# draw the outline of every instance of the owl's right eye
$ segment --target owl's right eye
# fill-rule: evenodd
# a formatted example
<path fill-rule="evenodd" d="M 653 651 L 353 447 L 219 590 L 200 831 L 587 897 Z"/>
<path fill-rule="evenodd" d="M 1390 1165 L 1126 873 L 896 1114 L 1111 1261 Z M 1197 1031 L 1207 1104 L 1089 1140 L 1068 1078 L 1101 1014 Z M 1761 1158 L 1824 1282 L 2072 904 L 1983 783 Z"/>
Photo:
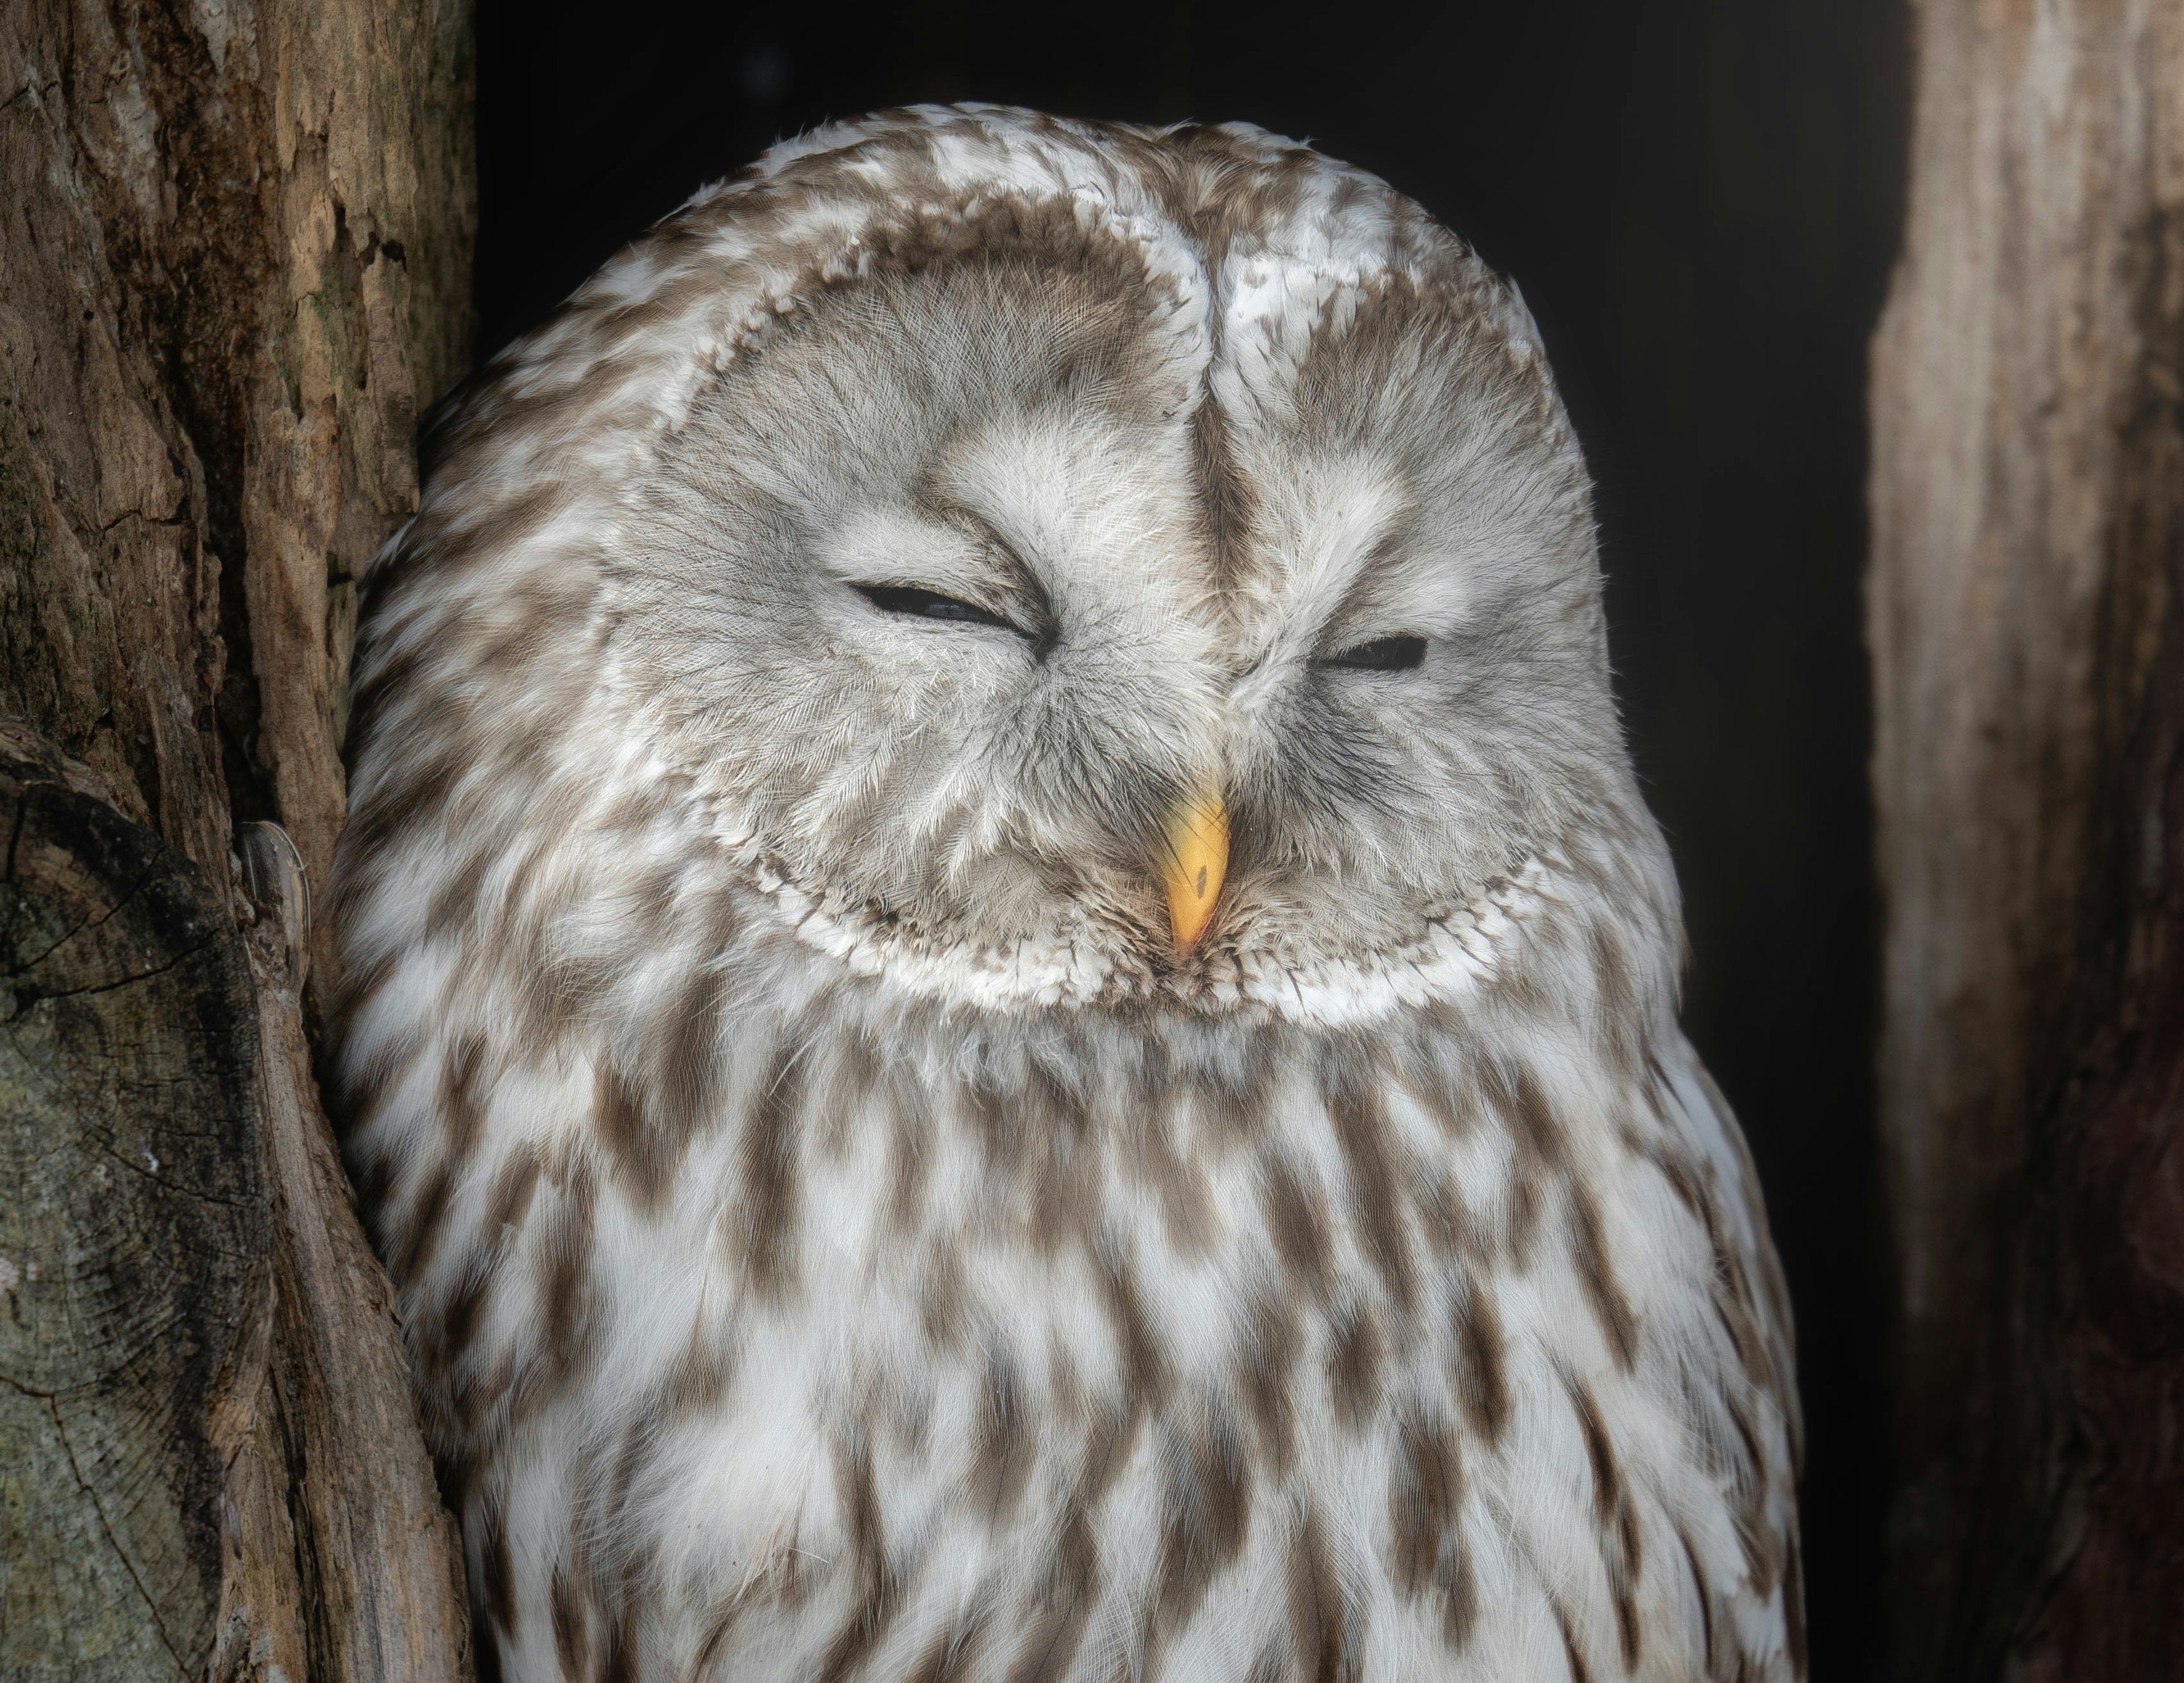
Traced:
<path fill-rule="evenodd" d="M 976 605 L 920 587 L 859 584 L 853 587 L 878 610 L 887 613 L 947 622 L 972 623 L 989 626 L 1028 638 L 1029 634 L 1010 620 Z"/>

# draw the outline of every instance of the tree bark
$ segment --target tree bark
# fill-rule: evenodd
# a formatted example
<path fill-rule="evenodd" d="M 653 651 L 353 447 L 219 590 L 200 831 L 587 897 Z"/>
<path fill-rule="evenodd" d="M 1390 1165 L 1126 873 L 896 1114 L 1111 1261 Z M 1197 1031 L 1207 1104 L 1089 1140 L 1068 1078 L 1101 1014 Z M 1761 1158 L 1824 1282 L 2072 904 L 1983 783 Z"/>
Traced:
<path fill-rule="evenodd" d="M 1903 1677 L 2104 1680 L 2176 1675 L 2184 1644 L 2184 1478 L 2174 1421 L 2184 1365 L 2184 0 L 1925 0 L 1916 8 L 1917 72 L 1906 247 L 1873 348 L 1872 559 L 1867 613 L 1875 680 L 1878 865 L 1887 908 L 1881 1123 L 1897 1274 L 1897 1499 L 1891 1546 L 1896 1667 Z"/>
<path fill-rule="evenodd" d="M 24 1195 L 0 1215 L 0 1670 L 25 1678 L 457 1679 L 470 1669 L 460 1548 L 413 1415 L 390 1291 L 356 1222 L 314 1082 L 305 1023 L 309 888 L 323 884 L 343 815 L 343 740 L 356 571 L 415 506 L 417 416 L 462 371 L 473 230 L 469 8 L 465 0 L 17 1 L 0 7 L 0 58 L 13 75 L 0 120 L 0 816 L 11 837 L 0 901 L 0 1168 Z"/>
<path fill-rule="evenodd" d="M 263 1369 L 270 1229 L 260 1175 L 255 1086 L 256 1008 L 242 949 L 224 901 L 176 851 L 117 813 L 86 776 L 12 732 L 0 740 L 0 820 L 9 841 L 0 895 L 0 1088 L 8 1096 L 0 1145 L 0 1466 L 8 1498 L 0 1504 L 0 1669 L 10 1678 L 201 1676 L 214 1640 L 222 1580 L 220 1502 L 226 1471 L 217 1400 L 241 1368 Z"/>

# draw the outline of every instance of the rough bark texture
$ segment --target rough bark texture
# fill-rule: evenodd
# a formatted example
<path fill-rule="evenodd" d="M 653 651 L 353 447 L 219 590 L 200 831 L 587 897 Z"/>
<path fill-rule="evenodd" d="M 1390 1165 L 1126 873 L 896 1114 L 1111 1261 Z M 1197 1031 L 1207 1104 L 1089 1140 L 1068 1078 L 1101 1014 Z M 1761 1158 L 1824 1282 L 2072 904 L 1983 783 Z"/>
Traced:
<path fill-rule="evenodd" d="M 0 1129 L 0 1671 L 11 1679 L 200 1676 L 214 1641 L 222 1580 L 220 1506 L 225 1474 L 214 1406 L 234 1368 L 250 1365 L 269 1309 L 269 1219 L 261 1190 L 254 1085 L 259 1017 L 241 945 L 225 901 L 181 855 L 98 799 L 90 784 L 22 740 L 0 740 L 0 832 L 8 838 L 0 905 L 0 1089 L 8 1099 Z"/>
<path fill-rule="evenodd" d="M 2184 1368 L 2184 0 L 1925 0 L 1916 8 L 1917 85 L 1906 248 L 1873 350 L 1873 560 L 1868 612 L 1875 677 L 1879 864 L 1887 907 L 1882 1123 L 1898 1274 L 1898 1499 L 1892 1547 L 1897 1670 L 1908 1678 L 2141 1679 L 2179 1675 L 2184 1626 L 2184 1442 L 2176 1423 Z"/>
<path fill-rule="evenodd" d="M 0 61 L 21 80 L 0 110 L 0 553 L 5 559 L 0 704 L 102 775 L 130 816 L 148 821 L 215 878 L 226 873 L 227 812 L 281 822 L 320 880 L 343 814 L 340 752 L 356 569 L 415 505 L 414 431 L 419 411 L 459 374 L 466 339 L 471 223 L 467 8 L 456 0 L 376 5 L 369 0 L 198 0 L 191 6 L 14 0 L 0 12 Z"/>
<path fill-rule="evenodd" d="M 262 1170 L 273 1225 L 271 1321 L 264 1335 L 269 1359 L 251 1394 L 222 1401 L 231 1442 L 229 1501 L 245 1519 L 230 1547 L 213 1680 L 274 1678 L 270 1659 L 289 1678 L 453 1683 L 469 1675 L 468 1617 L 459 1533 L 442 1502 L 417 1423 L 391 1287 L 362 1231 L 313 1079 L 300 1004 L 307 914 L 300 858 L 280 830 L 247 825 L 242 855 L 255 917 L 245 943 L 254 994 Z"/>
<path fill-rule="evenodd" d="M 469 1669 L 459 1548 L 415 1424 L 387 1285 L 355 1222 L 314 1084 L 302 1010 L 308 882 L 323 882 L 344 811 L 341 758 L 355 570 L 415 506 L 416 416 L 461 371 L 472 233 L 468 5 L 462 0 L 8 0 L 0 12 L 0 711 L 27 722 L 0 732 L 0 814 L 12 835 L 0 932 L 0 1172 L 20 1204 L 0 1203 L 0 1670 L 11 1677 L 454 1679 Z"/>

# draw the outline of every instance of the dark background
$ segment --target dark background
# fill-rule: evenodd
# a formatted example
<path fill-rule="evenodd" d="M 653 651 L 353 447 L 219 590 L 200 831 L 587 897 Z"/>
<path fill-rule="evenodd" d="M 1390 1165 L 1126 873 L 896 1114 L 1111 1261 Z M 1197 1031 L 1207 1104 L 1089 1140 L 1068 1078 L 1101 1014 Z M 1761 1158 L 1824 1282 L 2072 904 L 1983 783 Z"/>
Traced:
<path fill-rule="evenodd" d="M 1621 3 L 1334 7 L 1120 0 L 1095 7 L 1017 0 L 803 6 L 484 0 L 479 12 L 480 354 L 536 321 L 616 248 L 706 181 L 744 165 L 777 137 L 883 105 L 972 98 L 1136 121 L 1249 120 L 1371 170 L 1425 205 L 1519 282 L 1537 317 L 1598 482 L 1613 655 L 1641 772 L 1676 850 L 1693 949 L 1685 1020 L 1748 1130 L 1796 1302 L 1808 1441 L 1803 1533 L 1816 1679 L 1862 1678 L 1880 1669 L 1878 1585 L 1887 1482 L 1882 1385 L 1886 1264 L 1876 1191 L 1872 1063 L 1877 916 L 1870 872 L 1868 677 L 1860 638 L 1865 348 L 1896 249 L 1903 173 L 1906 22 L 1898 0 L 1625 0 Z"/>

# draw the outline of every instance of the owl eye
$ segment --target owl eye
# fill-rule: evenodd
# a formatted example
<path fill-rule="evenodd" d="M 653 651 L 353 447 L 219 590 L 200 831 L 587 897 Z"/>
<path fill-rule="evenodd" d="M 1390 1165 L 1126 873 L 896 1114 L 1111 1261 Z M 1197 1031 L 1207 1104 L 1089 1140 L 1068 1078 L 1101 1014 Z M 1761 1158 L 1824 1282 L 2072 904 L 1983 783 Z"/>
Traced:
<path fill-rule="evenodd" d="M 982 624 L 1028 637 L 1022 628 L 1003 616 L 971 603 L 919 587 L 859 584 L 853 587 L 878 610 L 892 614 L 948 622 Z"/>
<path fill-rule="evenodd" d="M 1425 639 L 1418 636 L 1400 635 L 1369 641 L 1322 660 L 1318 664 L 1326 667 L 1350 670 L 1396 671 L 1413 669 L 1422 665 L 1426 648 Z"/>

